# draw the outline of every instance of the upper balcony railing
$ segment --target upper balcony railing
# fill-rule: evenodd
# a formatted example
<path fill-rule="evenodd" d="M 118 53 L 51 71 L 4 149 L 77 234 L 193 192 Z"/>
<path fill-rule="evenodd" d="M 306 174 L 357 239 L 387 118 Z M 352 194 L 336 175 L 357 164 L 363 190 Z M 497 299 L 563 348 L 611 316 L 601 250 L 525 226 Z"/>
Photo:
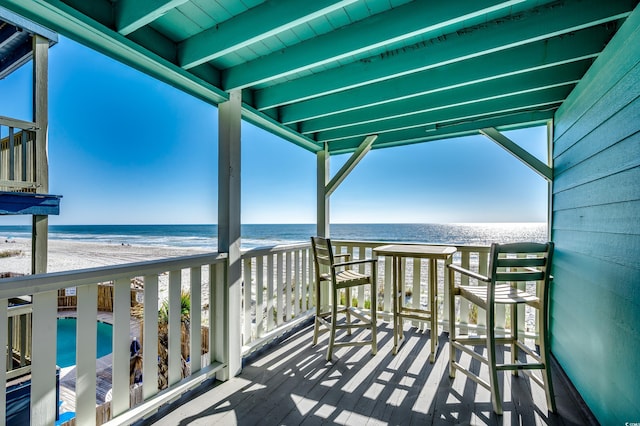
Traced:
<path fill-rule="evenodd" d="M 108 282 L 113 283 L 113 311 L 112 398 L 110 409 L 115 425 L 141 418 L 212 375 L 225 379 L 228 351 L 230 317 L 241 318 L 242 351 L 245 355 L 313 316 L 315 306 L 313 260 L 309 242 L 290 245 L 248 250 L 243 253 L 243 293 L 241 306 L 224 306 L 225 295 L 226 255 L 217 253 L 75 271 L 0 279 L 0 341 L 8 342 L 8 318 L 16 318 L 13 323 L 29 322 L 33 323 L 30 366 L 32 373 L 31 407 L 32 424 L 51 424 L 56 411 L 55 388 L 56 362 L 55 355 L 56 339 L 51 327 L 57 322 L 58 291 L 75 286 L 78 327 L 76 340 L 83 347 L 77 351 L 76 368 L 77 376 L 75 410 L 79 425 L 96 417 L 96 322 L 98 315 L 98 285 Z M 135 406 L 130 400 L 130 356 L 131 284 L 133 280 L 144 285 L 141 296 L 142 310 L 136 314 L 142 319 L 142 402 Z M 405 303 L 413 307 L 425 306 L 429 261 L 406 258 L 402 286 L 405 291 Z M 392 261 L 380 256 L 378 264 L 379 293 L 377 294 L 380 319 L 391 321 Z M 453 261 L 481 273 L 487 273 L 489 247 L 458 246 Z M 448 331 L 450 321 L 447 310 L 448 284 L 443 262 L 437 262 L 439 316 L 443 330 Z M 354 260 L 373 256 L 373 248 L 388 242 L 334 241 L 336 252 L 349 252 Z M 483 316 L 465 304 L 457 307 L 456 320 L 462 327 L 483 328 Z M 8 299 L 32 294 L 33 313 L 9 307 Z M 518 312 L 529 336 L 535 338 L 536 318 L 525 312 Z M 365 307 L 373 295 L 361 290 L 353 294 L 357 306 Z M 0 371 L 0 385 L 6 386 L 17 372 Z M 158 364 L 158 357 L 166 354 L 166 378 L 162 381 L 153 379 L 165 372 Z M 190 327 L 187 337 L 180 331 L 186 310 Z M 509 312 L 503 312 L 496 325 L 507 329 Z M 166 309 L 160 309 L 159 300 L 166 300 Z M 159 382 L 166 384 L 166 389 L 159 390 Z M 12 328 L 16 336 L 26 335 Z M 19 341 L 14 338 L 11 345 L 19 346 Z M 6 415 L 6 409 L 1 409 L 0 416 Z M 7 366 L 0 362 L 0 370 Z M 21 315 L 30 315 L 19 321 Z M 167 337 L 161 334 L 168 329 Z M 185 309 L 185 297 L 189 302 Z"/>
<path fill-rule="evenodd" d="M 15 192 L 36 192 L 37 185 L 36 170 L 36 127 L 35 123 L 0 116 L 0 191 Z"/>

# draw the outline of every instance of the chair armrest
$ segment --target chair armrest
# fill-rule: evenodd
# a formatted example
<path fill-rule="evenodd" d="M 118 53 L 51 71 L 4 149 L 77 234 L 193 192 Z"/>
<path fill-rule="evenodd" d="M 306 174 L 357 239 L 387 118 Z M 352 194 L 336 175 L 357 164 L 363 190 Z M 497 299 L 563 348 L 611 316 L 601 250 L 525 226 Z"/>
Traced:
<path fill-rule="evenodd" d="M 340 267 L 354 265 L 368 263 L 374 263 L 374 264 L 379 260 L 375 259 L 361 259 L 359 260 L 350 261 L 346 262 L 335 263 L 334 262 L 333 267 Z"/>
<path fill-rule="evenodd" d="M 448 264 L 447 267 L 451 269 L 464 275 L 466 275 L 472 278 L 485 282 L 490 282 L 490 279 L 487 277 L 461 267 L 455 264 Z"/>
<path fill-rule="evenodd" d="M 344 253 L 342 254 L 334 254 L 334 259 L 345 258 L 349 259 L 351 255 L 350 253 Z"/>

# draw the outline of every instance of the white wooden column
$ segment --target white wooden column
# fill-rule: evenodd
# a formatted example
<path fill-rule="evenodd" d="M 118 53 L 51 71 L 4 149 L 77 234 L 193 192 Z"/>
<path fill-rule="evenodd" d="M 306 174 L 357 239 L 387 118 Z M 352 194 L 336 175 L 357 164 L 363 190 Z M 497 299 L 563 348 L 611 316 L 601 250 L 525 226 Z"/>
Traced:
<path fill-rule="evenodd" d="M 228 253 L 228 266 L 226 280 L 222 295 L 224 308 L 222 312 L 216 312 L 216 321 L 222 321 L 226 324 L 223 345 L 226 349 L 226 359 L 220 360 L 227 363 L 227 377 L 218 377 L 224 380 L 239 374 L 241 370 L 241 329 L 240 318 L 242 277 L 241 273 L 242 269 L 240 248 L 241 244 L 241 90 L 230 92 L 229 101 L 219 104 L 219 125 L 218 210 L 218 251 Z"/>
<path fill-rule="evenodd" d="M 325 148 L 317 153 L 317 235 L 323 237 L 329 237 L 330 211 L 330 204 L 328 195 L 326 193 L 326 186 L 329 182 L 330 168 L 330 158 L 326 143 Z"/>
<path fill-rule="evenodd" d="M 57 330 L 56 326 L 57 310 L 57 291 L 49 291 L 33 295 L 32 370 L 31 407 L 31 424 L 36 425 L 55 424 L 56 392 L 56 353 L 50 349 L 56 347 Z M 32 43 L 33 49 L 33 109 L 34 121 L 39 129 L 36 133 L 36 181 L 39 185 L 37 189 L 38 193 L 48 193 L 47 137 L 48 129 L 48 53 L 49 43 L 46 38 L 34 34 Z M 48 217 L 35 215 L 32 222 L 32 274 L 46 273 L 47 262 Z"/>
<path fill-rule="evenodd" d="M 49 41 L 41 36 L 33 35 L 33 118 L 37 128 L 35 141 L 36 147 L 36 182 L 38 186 L 36 190 L 39 193 L 48 193 L 48 160 L 47 156 L 48 132 L 48 57 Z M 32 219 L 32 274 L 46 273 L 48 244 L 48 216 L 34 215 Z"/>

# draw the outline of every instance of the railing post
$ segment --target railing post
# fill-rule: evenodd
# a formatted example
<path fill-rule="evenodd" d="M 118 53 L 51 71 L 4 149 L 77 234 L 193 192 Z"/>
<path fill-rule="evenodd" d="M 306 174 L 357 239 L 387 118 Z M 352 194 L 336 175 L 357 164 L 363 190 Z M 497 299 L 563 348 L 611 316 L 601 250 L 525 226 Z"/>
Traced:
<path fill-rule="evenodd" d="M 31 395 L 31 425 L 50 425 L 55 423 L 56 402 L 56 354 L 55 350 L 57 338 L 57 290 L 33 294 L 33 349 Z"/>
<path fill-rule="evenodd" d="M 217 312 L 217 320 L 223 320 L 227 325 L 225 344 L 228 355 L 226 360 L 229 377 L 238 375 L 241 371 L 242 365 L 241 350 L 242 346 L 241 337 L 241 294 L 242 276 L 241 253 L 241 103 L 241 90 L 236 90 L 229 93 L 229 100 L 218 105 L 219 127 L 218 144 L 219 148 L 218 163 L 218 251 L 228 254 L 226 277 L 225 307 L 224 311 Z M 224 320 L 219 315 L 225 315 Z"/>
<path fill-rule="evenodd" d="M 87 425 L 95 425 L 96 421 L 96 369 L 97 347 L 96 321 L 97 317 L 97 299 L 98 289 L 97 285 L 85 285 L 77 287 L 77 320 L 76 369 L 77 373 L 76 380 L 76 412 L 78 424 Z"/>

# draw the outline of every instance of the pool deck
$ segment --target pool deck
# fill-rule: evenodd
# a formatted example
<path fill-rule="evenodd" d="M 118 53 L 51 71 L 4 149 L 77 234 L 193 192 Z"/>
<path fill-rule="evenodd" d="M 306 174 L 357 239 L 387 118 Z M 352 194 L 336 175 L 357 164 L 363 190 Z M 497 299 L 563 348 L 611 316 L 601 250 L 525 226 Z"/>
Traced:
<path fill-rule="evenodd" d="M 76 379 L 76 370 L 75 365 L 60 369 L 60 414 L 75 411 L 76 395 L 75 391 Z M 99 358 L 96 362 L 97 381 L 96 386 L 96 401 L 97 405 L 101 405 L 107 400 L 107 396 L 112 387 L 112 356 L 109 354 Z M 140 319 L 131 316 L 130 321 L 130 341 L 134 338 L 140 339 L 142 323 Z M 96 320 L 111 324 L 113 323 L 113 316 L 111 312 L 99 312 Z M 78 313 L 74 310 L 62 310 L 58 312 L 58 318 L 75 318 Z"/>

